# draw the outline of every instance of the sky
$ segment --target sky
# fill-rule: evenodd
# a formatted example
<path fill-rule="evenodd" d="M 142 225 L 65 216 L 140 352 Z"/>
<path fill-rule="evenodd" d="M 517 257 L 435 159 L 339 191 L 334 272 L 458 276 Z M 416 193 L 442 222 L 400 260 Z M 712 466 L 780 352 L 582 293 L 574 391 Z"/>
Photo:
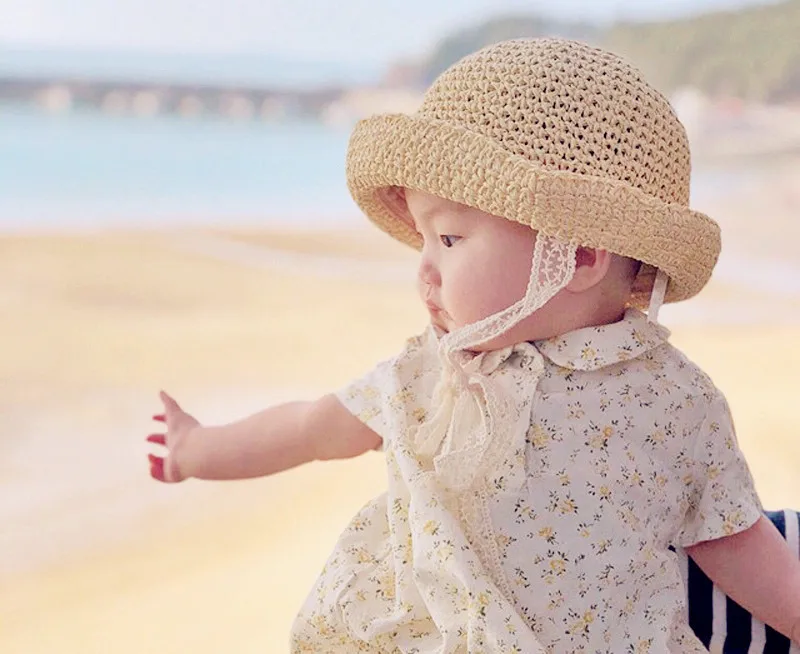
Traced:
<path fill-rule="evenodd" d="M 355 62 L 368 58 L 375 65 L 426 53 L 442 35 L 503 12 L 538 12 L 558 18 L 589 18 L 597 20 L 657 18 L 753 4 L 767 4 L 775 0 L 571 0 L 0 0 L 0 45 L 8 46 L 130 50 L 160 52 L 262 52 L 295 59 Z"/>

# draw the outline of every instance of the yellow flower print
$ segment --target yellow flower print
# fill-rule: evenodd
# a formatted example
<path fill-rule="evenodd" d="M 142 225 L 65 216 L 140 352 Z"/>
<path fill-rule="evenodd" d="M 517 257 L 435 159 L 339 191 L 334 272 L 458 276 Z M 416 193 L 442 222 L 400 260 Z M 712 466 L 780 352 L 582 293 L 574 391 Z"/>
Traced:
<path fill-rule="evenodd" d="M 359 563 L 373 563 L 375 560 L 373 555 L 367 548 L 361 547 L 355 551 L 356 558 Z"/>
<path fill-rule="evenodd" d="M 573 498 L 568 496 L 561 503 L 559 507 L 561 514 L 573 514 L 577 512 L 577 505 Z"/>
<path fill-rule="evenodd" d="M 588 443 L 592 448 L 599 449 L 603 449 L 607 447 L 609 440 L 614 433 L 614 429 L 610 426 L 606 426 L 600 431 L 591 436 Z"/>
<path fill-rule="evenodd" d="M 350 526 L 351 530 L 356 531 L 362 531 L 371 524 L 371 521 L 361 516 L 356 516 L 352 521 Z"/>
<path fill-rule="evenodd" d="M 405 522 L 408 520 L 408 507 L 407 503 L 400 498 L 396 498 L 393 503 L 393 514 Z"/>
<path fill-rule="evenodd" d="M 312 626 L 317 630 L 320 635 L 324 636 L 328 636 L 332 634 L 333 630 L 331 626 L 325 617 L 321 615 L 315 615 L 311 620 Z"/>
<path fill-rule="evenodd" d="M 489 593 L 484 591 L 479 593 L 471 599 L 468 605 L 470 615 L 479 615 L 482 617 L 486 617 L 486 610 L 490 603 L 490 597 Z"/>
<path fill-rule="evenodd" d="M 663 368 L 663 364 L 659 361 L 655 360 L 652 356 L 643 356 L 643 362 L 645 369 L 649 372 L 657 372 Z"/>
<path fill-rule="evenodd" d="M 552 573 L 558 576 L 562 575 L 566 570 L 566 561 L 562 558 L 555 558 L 550 560 L 549 564 L 550 570 Z"/>
<path fill-rule="evenodd" d="M 607 553 L 612 545 L 612 541 L 608 539 L 602 539 L 596 543 L 593 543 L 592 546 L 595 551 L 598 555 Z"/>
<path fill-rule="evenodd" d="M 435 536 L 438 532 L 440 528 L 440 523 L 434 520 L 430 520 L 426 522 L 423 528 L 423 531 L 425 534 Z"/>
<path fill-rule="evenodd" d="M 552 527 L 546 526 L 548 527 L 543 527 L 539 530 L 538 535 L 546 541 L 546 542 L 551 543 L 555 541 L 555 535 L 554 531 Z"/>
<path fill-rule="evenodd" d="M 567 418 L 573 420 L 578 420 L 582 419 L 585 415 L 585 411 L 582 406 L 578 403 L 569 405 L 569 412 Z"/>
<path fill-rule="evenodd" d="M 563 593 L 560 589 L 550 595 L 550 600 L 548 604 L 548 610 L 552 611 L 564 605 L 564 601 L 565 601 Z"/>
<path fill-rule="evenodd" d="M 549 434 L 539 424 L 535 424 L 529 429 L 528 436 L 528 440 L 535 449 L 540 450 L 545 448 L 551 440 Z"/>
<path fill-rule="evenodd" d="M 378 416 L 381 412 L 379 408 L 375 407 L 370 407 L 360 412 L 357 417 L 358 417 L 360 421 L 366 423 Z"/>
<path fill-rule="evenodd" d="M 370 400 L 376 399 L 379 395 L 379 389 L 373 386 L 365 386 L 362 392 L 362 395 L 365 399 Z"/>
<path fill-rule="evenodd" d="M 499 549 L 501 553 L 505 553 L 508 549 L 510 545 L 518 540 L 514 538 L 505 534 L 498 534 L 495 539 Z"/>
<path fill-rule="evenodd" d="M 391 398 L 391 402 L 392 406 L 397 407 L 404 407 L 414 402 L 415 398 L 414 393 L 410 389 L 404 388 L 399 391 Z"/>
<path fill-rule="evenodd" d="M 515 504 L 514 511 L 516 518 L 516 522 L 519 524 L 528 519 L 532 520 L 536 520 L 536 514 L 534 510 L 521 499 L 519 499 Z"/>
<path fill-rule="evenodd" d="M 741 526 L 743 522 L 742 517 L 742 512 L 739 510 L 725 516 L 723 523 L 723 531 L 726 536 L 732 535 L 737 532 L 737 528 Z"/>
<path fill-rule="evenodd" d="M 377 579 L 378 588 L 377 591 L 378 595 L 385 599 L 390 600 L 395 599 L 395 577 L 393 572 L 389 571 Z"/>
<path fill-rule="evenodd" d="M 570 633 L 575 635 L 584 634 L 588 634 L 591 625 L 595 620 L 595 613 L 596 607 L 592 606 L 592 610 L 585 611 L 582 615 L 578 615 L 574 612 L 570 610 L 570 615 L 574 620 L 569 629 Z"/>
<path fill-rule="evenodd" d="M 437 544 L 435 548 L 435 555 L 441 564 L 451 560 L 453 558 L 455 551 L 454 545 L 448 541 L 444 541 Z"/>
<path fill-rule="evenodd" d="M 519 587 L 526 588 L 530 588 L 530 582 L 524 570 L 520 568 L 516 568 L 514 572 L 514 584 Z"/>
<path fill-rule="evenodd" d="M 416 408 L 412 413 L 413 417 L 419 425 L 426 421 L 426 412 L 424 408 Z"/>

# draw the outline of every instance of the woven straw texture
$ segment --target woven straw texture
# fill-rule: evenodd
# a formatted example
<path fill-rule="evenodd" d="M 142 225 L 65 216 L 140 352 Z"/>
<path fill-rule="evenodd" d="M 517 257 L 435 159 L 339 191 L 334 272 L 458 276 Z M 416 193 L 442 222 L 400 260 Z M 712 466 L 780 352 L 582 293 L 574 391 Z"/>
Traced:
<path fill-rule="evenodd" d="M 468 56 L 443 73 L 429 89 L 417 114 L 379 115 L 360 121 L 351 136 L 347 160 L 348 187 L 356 203 L 377 226 L 402 242 L 419 249 L 421 242 L 403 207 L 388 190 L 396 186 L 420 190 L 525 224 L 547 235 L 576 245 L 604 249 L 645 263 L 634 287 L 633 304 L 646 308 L 657 267 L 670 277 L 665 301 L 674 303 L 699 293 L 709 279 L 720 252 L 720 231 L 715 221 L 689 208 L 690 156 L 686 132 L 666 99 L 645 82 L 638 71 L 616 55 L 571 40 L 532 39 L 501 42 Z"/>

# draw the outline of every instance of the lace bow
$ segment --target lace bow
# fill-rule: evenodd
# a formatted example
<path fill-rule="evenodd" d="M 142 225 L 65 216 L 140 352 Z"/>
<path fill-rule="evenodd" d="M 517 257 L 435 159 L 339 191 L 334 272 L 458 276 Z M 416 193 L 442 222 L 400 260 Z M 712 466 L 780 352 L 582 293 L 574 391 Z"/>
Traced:
<path fill-rule="evenodd" d="M 443 361 L 443 373 L 434 392 L 434 405 L 438 407 L 433 417 L 418 428 L 415 437 L 415 448 L 419 455 L 432 460 L 434 470 L 441 486 L 455 492 L 464 491 L 497 470 L 514 446 L 523 443 L 529 422 L 529 409 L 536 383 L 544 370 L 542 357 L 533 345 L 523 344 L 516 347 L 470 357 L 468 353 Z"/>

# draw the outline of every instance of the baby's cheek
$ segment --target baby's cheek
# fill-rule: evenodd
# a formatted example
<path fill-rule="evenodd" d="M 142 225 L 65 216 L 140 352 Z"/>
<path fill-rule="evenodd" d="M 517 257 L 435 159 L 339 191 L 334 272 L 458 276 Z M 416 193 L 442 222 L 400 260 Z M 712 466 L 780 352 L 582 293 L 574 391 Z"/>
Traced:
<path fill-rule="evenodd" d="M 505 293 L 503 289 L 495 285 L 488 278 L 479 275 L 470 275 L 470 280 L 463 280 L 467 283 L 460 285 L 455 294 L 453 305 L 454 314 L 453 318 L 464 324 L 475 323 L 506 308 L 511 303 L 506 303 Z"/>

